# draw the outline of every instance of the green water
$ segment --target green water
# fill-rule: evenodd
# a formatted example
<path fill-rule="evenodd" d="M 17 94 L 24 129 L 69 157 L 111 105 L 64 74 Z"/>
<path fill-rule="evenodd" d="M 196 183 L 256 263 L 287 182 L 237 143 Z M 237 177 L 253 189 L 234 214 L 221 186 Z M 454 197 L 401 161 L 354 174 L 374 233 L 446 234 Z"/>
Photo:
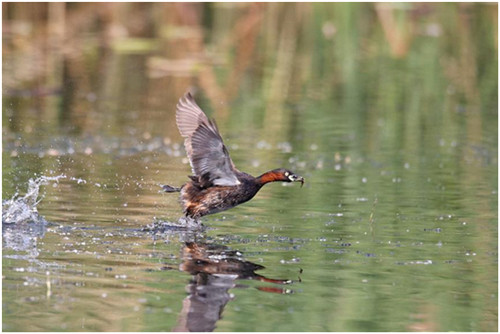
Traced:
<path fill-rule="evenodd" d="M 496 4 L 397 4 L 387 7 L 370 4 L 212 4 L 176 6 L 171 4 L 114 4 L 99 13 L 89 4 L 50 5 L 10 4 L 4 6 L 3 57 L 2 200 L 27 191 L 28 180 L 44 176 L 67 176 L 40 188 L 44 196 L 36 208 L 49 224 L 44 227 L 3 227 L 2 310 L 4 331 L 151 331 L 194 330 L 239 331 L 497 331 L 498 318 L 498 53 Z M 283 166 L 306 178 L 305 186 L 269 184 L 251 201 L 231 210 L 203 218 L 205 231 L 165 231 L 155 234 L 146 228 L 158 220 L 176 222 L 182 213 L 175 194 L 161 194 L 159 184 L 182 185 L 190 171 L 175 123 L 175 104 L 189 87 L 197 87 L 196 100 L 209 116 L 215 118 L 236 167 L 253 175 Z M 54 23 L 63 19 L 64 40 L 57 27 L 46 24 L 46 10 Z M 189 255 L 186 245 L 199 251 Z"/>

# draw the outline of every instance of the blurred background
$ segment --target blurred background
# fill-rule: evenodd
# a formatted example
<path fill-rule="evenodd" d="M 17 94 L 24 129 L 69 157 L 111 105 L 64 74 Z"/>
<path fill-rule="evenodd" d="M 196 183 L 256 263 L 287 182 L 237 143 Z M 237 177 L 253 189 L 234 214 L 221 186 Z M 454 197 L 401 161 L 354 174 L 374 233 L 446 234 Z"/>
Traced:
<path fill-rule="evenodd" d="M 189 89 L 203 110 L 216 120 L 237 168 L 254 175 L 282 166 L 306 177 L 305 188 L 267 186 L 253 201 L 227 212 L 205 218 L 209 228 L 202 241 L 242 251 L 252 260 L 265 266 L 265 275 L 288 279 L 304 272 L 292 295 L 268 294 L 252 289 L 231 289 L 237 298 L 226 298 L 223 319 L 213 326 L 222 331 L 497 331 L 498 318 L 497 278 L 498 274 L 498 3 L 2 3 L 2 115 L 3 201 L 26 192 L 29 178 L 65 175 L 45 189 L 37 211 L 56 226 L 33 236 L 27 246 L 3 241 L 3 329 L 16 331 L 63 330 L 172 330 L 190 313 L 182 307 L 188 275 L 177 270 L 161 271 L 158 267 L 178 268 L 185 259 L 179 248 L 184 237 L 170 236 L 158 242 L 132 232 L 160 217 L 175 221 L 182 213 L 174 195 L 159 194 L 159 184 L 182 185 L 190 171 L 175 121 L 175 103 Z"/>
<path fill-rule="evenodd" d="M 15 106 L 31 104 L 47 121 L 73 133 L 92 133 L 106 131 L 95 119 L 96 114 L 107 114 L 114 128 L 119 117 L 110 116 L 135 108 L 144 119 L 150 111 L 162 110 L 168 119 L 178 98 L 191 86 L 196 86 L 218 112 L 221 123 L 233 110 L 227 104 L 247 103 L 252 107 L 247 113 L 258 111 L 266 126 L 288 126 L 290 116 L 284 105 L 299 106 L 304 99 L 316 100 L 319 106 L 328 100 L 333 114 L 350 107 L 358 127 L 376 127 L 378 118 L 389 114 L 393 117 L 404 114 L 418 122 L 431 123 L 450 110 L 472 109 L 475 116 L 467 127 L 473 136 L 479 137 L 481 120 L 485 117 L 496 118 L 497 92 L 497 4 L 437 4 L 415 3 L 386 4 L 300 3 L 90 3 L 3 3 L 3 79 L 4 115 L 14 118 L 5 126 L 14 130 L 21 121 L 24 109 Z M 48 111 L 35 103 L 45 96 L 56 96 L 60 100 Z M 150 133 L 163 133 L 168 122 L 151 124 Z"/>

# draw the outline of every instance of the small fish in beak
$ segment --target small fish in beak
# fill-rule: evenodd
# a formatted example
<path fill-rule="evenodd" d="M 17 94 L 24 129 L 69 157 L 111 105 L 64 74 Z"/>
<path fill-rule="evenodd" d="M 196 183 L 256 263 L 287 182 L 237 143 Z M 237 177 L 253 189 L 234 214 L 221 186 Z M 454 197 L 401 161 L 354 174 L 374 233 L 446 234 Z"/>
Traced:
<path fill-rule="evenodd" d="M 299 182 L 301 183 L 301 187 L 302 187 L 305 181 L 303 177 L 293 174 L 289 176 L 289 179 L 293 182 Z"/>

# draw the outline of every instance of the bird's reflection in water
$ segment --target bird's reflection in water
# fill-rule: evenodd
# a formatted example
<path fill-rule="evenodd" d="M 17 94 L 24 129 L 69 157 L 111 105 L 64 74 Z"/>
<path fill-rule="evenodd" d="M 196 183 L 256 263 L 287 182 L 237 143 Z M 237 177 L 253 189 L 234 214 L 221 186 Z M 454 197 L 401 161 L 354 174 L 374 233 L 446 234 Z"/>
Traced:
<path fill-rule="evenodd" d="M 265 268 L 263 266 L 243 260 L 239 252 L 230 250 L 226 247 L 218 245 L 211 245 L 193 242 L 186 242 L 182 250 L 182 257 L 183 261 L 180 265 L 180 269 L 194 276 L 186 287 L 189 295 L 184 299 L 182 311 L 174 331 L 191 331 L 200 332 L 213 331 L 216 326 L 216 322 L 221 318 L 224 306 L 235 297 L 228 291 L 232 288 L 243 288 L 248 286 L 236 284 L 236 280 L 248 279 L 280 285 L 291 284 L 292 280 L 271 279 L 255 273 L 255 271 Z M 283 294 L 292 293 L 292 290 L 276 286 L 264 286 L 256 288 L 260 291 Z"/>

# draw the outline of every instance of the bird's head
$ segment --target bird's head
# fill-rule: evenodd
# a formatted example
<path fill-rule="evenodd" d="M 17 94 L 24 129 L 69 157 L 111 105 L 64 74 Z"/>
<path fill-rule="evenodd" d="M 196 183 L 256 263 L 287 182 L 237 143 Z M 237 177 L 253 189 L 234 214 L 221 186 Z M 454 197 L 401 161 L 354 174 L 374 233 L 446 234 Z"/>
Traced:
<path fill-rule="evenodd" d="M 273 171 L 279 178 L 278 179 L 279 181 L 288 182 L 300 182 L 302 187 L 305 181 L 304 178 L 296 174 L 289 170 L 284 168 L 280 168 Z"/>

